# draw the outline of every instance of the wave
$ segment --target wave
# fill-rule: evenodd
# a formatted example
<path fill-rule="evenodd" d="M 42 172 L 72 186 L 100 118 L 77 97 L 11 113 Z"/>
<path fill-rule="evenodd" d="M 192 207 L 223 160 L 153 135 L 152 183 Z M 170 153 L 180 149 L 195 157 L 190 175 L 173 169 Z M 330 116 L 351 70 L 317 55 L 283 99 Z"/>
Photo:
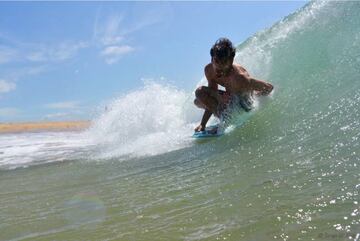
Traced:
<path fill-rule="evenodd" d="M 330 134 L 336 126 L 338 131 L 346 125 L 356 133 L 359 127 L 357 110 L 360 96 L 359 83 L 360 58 L 358 54 L 360 47 L 360 21 L 357 15 L 360 5 L 357 1 L 348 3 L 322 1 L 316 1 L 308 4 L 301 9 L 271 27 L 256 34 L 237 47 L 236 61 L 248 69 L 253 76 L 272 82 L 275 86 L 276 90 L 271 101 L 266 101 L 266 106 L 253 117 L 260 125 L 272 123 L 267 134 L 280 139 L 292 132 L 303 132 L 298 134 L 302 139 L 319 132 Z M 201 118 L 202 111 L 193 106 L 193 93 L 188 93 L 171 86 L 148 82 L 143 88 L 123 96 L 109 104 L 110 110 L 95 120 L 91 132 L 98 145 L 102 147 L 101 156 L 106 157 L 129 155 L 154 155 L 182 148 L 193 144 L 190 138 L 193 128 Z M 196 86 L 205 83 L 203 78 Z M 237 119 L 241 119 L 240 113 Z"/>
<path fill-rule="evenodd" d="M 237 46 L 236 62 L 242 65 L 255 77 L 274 83 L 275 89 L 272 97 L 261 100 L 258 109 L 250 115 L 236 114 L 233 123 L 237 127 L 218 141 L 221 147 L 213 148 L 213 152 L 220 153 L 239 145 L 239 139 L 243 147 L 249 143 L 249 148 L 257 148 L 261 145 L 273 150 L 281 150 L 280 156 L 300 152 L 312 160 L 312 153 L 325 148 L 338 155 L 353 156 L 360 151 L 358 141 L 360 130 L 359 112 L 360 94 L 360 20 L 358 16 L 360 2 L 315 1 L 309 3 L 295 13 L 290 15 L 271 27 L 256 34 Z M 185 91 L 171 85 L 154 82 L 146 82 L 142 88 L 123 95 L 107 104 L 107 109 L 94 120 L 89 130 L 79 137 L 83 141 L 74 145 L 78 150 L 81 143 L 86 143 L 85 147 L 91 149 L 90 155 L 96 158 L 117 158 L 124 159 L 141 156 L 156 155 L 198 145 L 191 137 L 194 128 L 201 119 L 202 111 L 193 105 L 194 93 Z M 2 160 L 2 166 L 15 161 L 11 155 Z M 36 155 L 23 163 L 36 162 Z M 75 151 L 70 150 L 65 158 L 70 158 Z M 201 79 L 194 87 L 204 84 L 205 79 Z M 5 148 L 4 155 L 11 152 Z"/>

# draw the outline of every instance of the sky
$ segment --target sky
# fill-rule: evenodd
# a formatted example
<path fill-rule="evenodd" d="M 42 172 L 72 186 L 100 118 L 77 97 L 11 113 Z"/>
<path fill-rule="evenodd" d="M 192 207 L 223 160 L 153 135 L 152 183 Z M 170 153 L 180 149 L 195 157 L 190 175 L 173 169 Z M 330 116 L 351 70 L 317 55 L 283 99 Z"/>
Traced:
<path fill-rule="evenodd" d="M 270 27 L 275 23 L 305 5 L 306 1 L 222 2 L 185 2 L 0 2 L 0 122 L 48 121 L 65 120 L 83 120 L 93 118 L 94 114 L 102 103 L 140 88 L 148 81 L 170 84 L 186 91 L 192 91 L 204 75 L 203 68 L 210 60 L 209 49 L 219 37 L 228 37 L 236 46 L 257 32 Z"/>

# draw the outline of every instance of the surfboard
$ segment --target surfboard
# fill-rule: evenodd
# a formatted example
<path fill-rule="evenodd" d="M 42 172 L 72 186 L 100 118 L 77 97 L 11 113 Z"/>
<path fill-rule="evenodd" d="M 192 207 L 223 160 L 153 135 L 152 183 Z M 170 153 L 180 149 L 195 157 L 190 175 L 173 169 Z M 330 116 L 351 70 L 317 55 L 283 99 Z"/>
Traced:
<path fill-rule="evenodd" d="M 204 131 L 194 132 L 193 136 L 191 137 L 196 138 L 205 138 L 218 137 L 223 135 L 224 133 L 220 130 L 218 125 L 214 125 L 206 127 Z"/>

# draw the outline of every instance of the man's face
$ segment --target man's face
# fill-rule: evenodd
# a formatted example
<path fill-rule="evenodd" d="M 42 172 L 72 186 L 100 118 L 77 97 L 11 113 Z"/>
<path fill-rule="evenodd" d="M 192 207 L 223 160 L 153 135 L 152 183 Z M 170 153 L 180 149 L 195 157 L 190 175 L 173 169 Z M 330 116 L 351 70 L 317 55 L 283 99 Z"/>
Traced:
<path fill-rule="evenodd" d="M 219 60 L 215 57 L 213 57 L 212 60 L 212 65 L 217 75 L 223 75 L 229 73 L 230 69 L 231 70 L 233 62 L 233 60 L 232 58 L 228 58 L 224 60 Z"/>

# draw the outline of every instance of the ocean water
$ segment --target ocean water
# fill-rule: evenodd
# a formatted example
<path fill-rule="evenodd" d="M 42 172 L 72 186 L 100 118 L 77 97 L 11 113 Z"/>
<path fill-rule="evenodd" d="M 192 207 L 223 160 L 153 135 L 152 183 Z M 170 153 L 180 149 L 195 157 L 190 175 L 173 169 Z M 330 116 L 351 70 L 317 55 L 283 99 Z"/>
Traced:
<path fill-rule="evenodd" d="M 150 81 L 136 91 L 125 94 L 109 103 L 108 110 L 96 118 L 89 129 L 83 132 L 0 134 L 0 240 L 261 240 L 360 240 L 360 161 L 360 2 L 313 1 L 268 29 L 258 33 L 239 45 L 236 61 L 246 67 L 253 76 L 270 81 L 276 88 L 272 96 L 258 99 L 255 111 L 250 114 L 235 113 L 225 135 L 214 139 L 198 141 L 191 138 L 192 132 L 202 113 L 192 105 L 193 94 L 170 85 Z M 194 88 L 205 81 L 200 79 Z"/>

